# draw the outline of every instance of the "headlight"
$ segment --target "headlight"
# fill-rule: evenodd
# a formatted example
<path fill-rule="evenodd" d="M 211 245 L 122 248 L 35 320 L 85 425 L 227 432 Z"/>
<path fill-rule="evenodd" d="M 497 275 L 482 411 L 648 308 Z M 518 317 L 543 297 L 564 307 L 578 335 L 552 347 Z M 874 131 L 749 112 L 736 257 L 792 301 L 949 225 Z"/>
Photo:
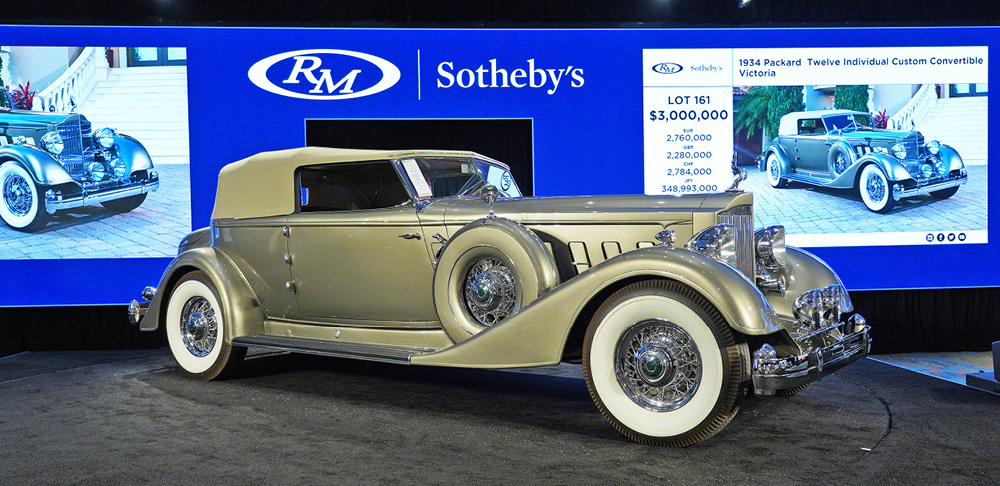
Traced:
<path fill-rule="evenodd" d="M 754 236 L 757 260 L 762 263 L 764 267 L 771 268 L 784 268 L 786 264 L 785 231 L 783 226 L 779 225 L 775 225 L 756 230 Z"/>
<path fill-rule="evenodd" d="M 112 128 L 102 128 L 93 133 L 94 142 L 99 146 L 105 149 L 110 149 L 114 144 L 114 138 L 116 135 L 116 130 Z"/>
<path fill-rule="evenodd" d="M 705 229 L 693 236 L 684 246 L 688 250 L 694 251 L 714 260 L 736 267 L 736 249 L 735 226 L 728 224 L 720 224 Z"/>
<path fill-rule="evenodd" d="M 106 169 L 102 163 L 95 161 L 87 164 L 85 168 L 88 175 L 93 182 L 100 182 L 104 180 L 107 175 Z"/>
<path fill-rule="evenodd" d="M 905 144 L 901 143 L 898 143 L 892 146 L 892 154 L 898 159 L 903 160 L 906 158 L 907 152 Z"/>
<path fill-rule="evenodd" d="M 58 132 L 48 132 L 40 140 L 41 147 L 54 155 L 60 155 L 64 148 L 63 140 Z"/>
<path fill-rule="evenodd" d="M 935 155 L 939 154 L 940 150 L 940 141 L 933 140 L 926 143 L 926 148 L 928 152 Z"/>

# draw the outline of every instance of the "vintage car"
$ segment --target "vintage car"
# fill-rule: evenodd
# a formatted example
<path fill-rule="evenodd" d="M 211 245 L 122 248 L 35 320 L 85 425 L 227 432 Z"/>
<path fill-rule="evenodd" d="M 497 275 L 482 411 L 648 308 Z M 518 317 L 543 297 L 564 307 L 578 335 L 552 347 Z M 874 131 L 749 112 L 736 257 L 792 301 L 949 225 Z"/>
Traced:
<path fill-rule="evenodd" d="M 81 114 L 59 114 L 15 109 L 7 89 L 0 88 L 0 179 L 3 201 L 0 205 L 0 217 L 10 227 L 18 231 L 33 232 L 44 228 L 50 215 L 57 211 L 97 203 L 114 212 L 129 212 L 142 204 L 148 192 L 157 190 L 159 185 L 158 175 L 146 150 L 140 142 L 111 128 L 92 130 L 91 123 Z"/>
<path fill-rule="evenodd" d="M 900 199 L 928 194 L 936 199 L 947 199 L 956 193 L 959 186 L 967 182 L 967 174 L 963 161 L 956 150 L 937 141 L 925 141 L 922 133 L 875 129 L 870 114 L 845 110 L 791 112 L 780 119 L 778 136 L 766 152 L 766 170 L 769 182 L 775 188 L 785 187 L 787 181 L 796 181 L 819 186 L 844 189 L 856 188 L 868 210 L 879 213 L 888 213 Z"/>
<path fill-rule="evenodd" d="M 203 381 L 232 373 L 251 346 L 423 366 L 506 368 L 582 363 L 585 381 L 598 408 L 619 431 L 639 442 L 686 446 L 711 436 L 731 420 L 751 386 L 760 395 L 793 393 L 869 352 L 869 325 L 857 314 L 839 277 L 817 257 L 786 245 L 780 225 L 753 231 L 752 194 L 736 190 L 716 195 L 523 198 L 506 165 L 474 153 L 447 151 L 369 151 L 310 147 L 259 154 L 226 166 L 220 172 L 211 226 L 188 234 L 157 286 L 142 291 L 147 303 L 131 302 L 130 317 L 145 332 L 164 328 L 170 348 L 183 373 Z"/>

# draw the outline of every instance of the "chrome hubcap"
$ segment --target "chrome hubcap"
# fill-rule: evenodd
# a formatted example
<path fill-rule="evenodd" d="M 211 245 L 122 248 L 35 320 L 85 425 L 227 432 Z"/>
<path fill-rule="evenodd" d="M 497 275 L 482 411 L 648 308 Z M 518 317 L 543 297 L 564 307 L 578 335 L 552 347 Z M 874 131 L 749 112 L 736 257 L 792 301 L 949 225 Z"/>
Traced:
<path fill-rule="evenodd" d="M 870 174 L 867 179 L 866 186 L 867 191 L 872 201 L 877 202 L 882 200 L 885 196 L 885 185 L 881 177 L 875 174 Z"/>
<path fill-rule="evenodd" d="M 182 340 L 187 350 L 195 356 L 200 357 L 207 356 L 215 346 L 218 333 L 218 324 L 215 312 L 210 303 L 204 297 L 196 296 L 188 300 L 181 311 L 180 322 Z"/>
<path fill-rule="evenodd" d="M 675 324 L 661 319 L 649 319 L 634 324 L 626 330 L 617 344 L 615 352 L 615 373 L 620 386 L 632 401 L 648 410 L 662 412 L 674 410 L 686 404 L 696 392 L 701 380 L 702 364 L 698 349 L 689 333 Z"/>
<path fill-rule="evenodd" d="M 847 167 L 847 160 L 843 153 L 838 152 L 834 164 L 834 169 L 835 173 L 839 175 L 845 171 Z"/>
<path fill-rule="evenodd" d="M 466 306 L 475 319 L 485 326 L 495 325 L 513 313 L 516 309 L 516 287 L 513 275 L 507 267 L 498 259 L 490 257 L 479 260 L 468 271 L 465 281 L 465 290 Z"/>
<path fill-rule="evenodd" d="M 779 170 L 776 162 L 772 161 L 770 164 L 770 168 L 769 172 L 771 177 L 771 180 L 776 182 L 779 178 Z"/>
<path fill-rule="evenodd" d="M 32 193 L 27 181 L 22 177 L 15 174 L 11 174 L 5 180 L 3 186 L 3 198 L 8 210 L 15 216 L 22 217 L 28 214 L 32 205 Z"/>

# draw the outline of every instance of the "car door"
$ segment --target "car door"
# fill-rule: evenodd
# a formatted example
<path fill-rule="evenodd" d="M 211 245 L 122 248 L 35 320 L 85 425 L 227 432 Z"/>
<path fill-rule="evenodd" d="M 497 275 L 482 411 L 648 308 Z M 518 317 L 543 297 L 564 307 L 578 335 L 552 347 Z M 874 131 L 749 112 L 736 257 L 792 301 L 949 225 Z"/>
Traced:
<path fill-rule="evenodd" d="M 300 169 L 297 176 L 300 189 L 298 211 L 287 218 L 288 240 L 292 287 L 304 320 L 328 321 L 343 325 L 374 327 L 419 328 L 434 327 L 437 321 L 432 298 L 433 267 L 430 261 L 424 234 L 409 195 L 389 160 L 353 164 L 335 164 Z"/>
<path fill-rule="evenodd" d="M 799 160 L 796 164 L 797 168 L 815 172 L 827 173 L 827 155 L 828 149 L 826 131 L 820 119 L 802 119 L 798 121 L 797 150 L 797 156 Z"/>

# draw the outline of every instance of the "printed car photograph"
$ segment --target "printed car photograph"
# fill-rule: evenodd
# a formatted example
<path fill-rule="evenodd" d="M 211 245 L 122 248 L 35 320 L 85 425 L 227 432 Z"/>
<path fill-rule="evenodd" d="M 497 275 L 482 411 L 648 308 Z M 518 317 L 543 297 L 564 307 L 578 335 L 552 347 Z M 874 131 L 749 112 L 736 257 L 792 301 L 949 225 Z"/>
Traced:
<path fill-rule="evenodd" d="M 900 199 L 928 194 L 936 199 L 949 199 L 967 180 L 967 172 L 961 156 L 954 148 L 937 140 L 926 140 L 920 132 L 876 128 L 870 114 L 846 110 L 823 110 L 788 113 L 781 118 L 778 135 L 765 154 L 765 168 L 771 187 L 784 188 L 789 180 L 825 187 L 857 190 L 867 209 L 877 213 L 888 213 Z"/>
<path fill-rule="evenodd" d="M 592 400 L 615 429 L 637 442 L 685 447 L 711 437 L 729 423 L 747 394 L 788 396 L 868 354 L 870 330 L 836 273 L 811 253 L 786 245 L 782 226 L 753 229 L 753 194 L 734 188 L 718 195 L 523 197 L 507 165 L 473 152 L 425 150 L 360 150 L 308 147 L 257 154 L 221 169 L 210 225 L 185 236 L 159 282 L 142 290 L 143 302 L 133 301 L 128 314 L 140 330 L 164 332 L 179 370 L 196 381 L 236 376 L 248 348 L 257 347 L 409 365 L 491 369 L 580 364 Z"/>

